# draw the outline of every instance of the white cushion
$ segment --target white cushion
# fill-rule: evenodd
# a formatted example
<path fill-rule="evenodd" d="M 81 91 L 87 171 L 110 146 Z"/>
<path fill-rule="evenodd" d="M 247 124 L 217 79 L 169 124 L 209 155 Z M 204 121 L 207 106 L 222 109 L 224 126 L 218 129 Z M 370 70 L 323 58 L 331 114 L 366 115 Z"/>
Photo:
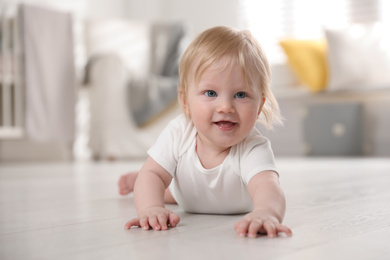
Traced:
<path fill-rule="evenodd" d="M 331 91 L 340 90 L 346 90 L 356 88 L 376 88 L 390 85 L 390 44 L 387 40 L 388 33 L 381 24 L 363 25 L 356 24 L 344 29 L 325 29 L 325 33 L 328 44 L 328 63 L 330 75 L 329 82 L 327 89 Z"/>

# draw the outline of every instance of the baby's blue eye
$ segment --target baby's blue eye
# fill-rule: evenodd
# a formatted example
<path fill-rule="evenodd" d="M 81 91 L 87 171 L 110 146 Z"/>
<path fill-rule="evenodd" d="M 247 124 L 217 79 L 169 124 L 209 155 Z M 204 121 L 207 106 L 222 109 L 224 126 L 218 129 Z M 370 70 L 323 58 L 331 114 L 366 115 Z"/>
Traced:
<path fill-rule="evenodd" d="M 243 98 L 247 97 L 246 93 L 244 92 L 237 92 L 239 93 L 235 94 L 235 97 L 238 98 L 242 99 Z"/>
<path fill-rule="evenodd" d="M 209 90 L 210 91 L 206 91 L 205 94 L 206 96 L 211 97 L 216 97 L 217 95 L 217 93 L 215 91 Z"/>

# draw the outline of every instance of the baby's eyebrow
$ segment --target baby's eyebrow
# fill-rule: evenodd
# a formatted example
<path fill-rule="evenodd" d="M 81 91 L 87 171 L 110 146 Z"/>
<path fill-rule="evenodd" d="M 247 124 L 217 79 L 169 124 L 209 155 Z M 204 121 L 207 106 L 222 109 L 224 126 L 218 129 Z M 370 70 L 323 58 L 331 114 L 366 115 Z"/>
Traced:
<path fill-rule="evenodd" d="M 199 89 L 199 87 L 206 88 L 217 88 L 221 86 L 208 82 L 199 82 L 198 87 Z"/>

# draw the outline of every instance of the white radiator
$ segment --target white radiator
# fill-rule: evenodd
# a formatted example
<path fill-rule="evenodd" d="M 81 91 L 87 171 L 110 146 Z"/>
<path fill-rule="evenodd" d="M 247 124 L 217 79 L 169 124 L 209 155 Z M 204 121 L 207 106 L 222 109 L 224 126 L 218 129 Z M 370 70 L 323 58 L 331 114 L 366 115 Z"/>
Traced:
<path fill-rule="evenodd" d="M 0 31 L 0 112 L 0 139 L 13 139 L 23 137 L 24 132 L 23 121 L 23 107 L 24 101 L 22 63 L 22 51 L 17 14 L 17 5 L 0 5 L 0 20 L 1 24 Z"/>

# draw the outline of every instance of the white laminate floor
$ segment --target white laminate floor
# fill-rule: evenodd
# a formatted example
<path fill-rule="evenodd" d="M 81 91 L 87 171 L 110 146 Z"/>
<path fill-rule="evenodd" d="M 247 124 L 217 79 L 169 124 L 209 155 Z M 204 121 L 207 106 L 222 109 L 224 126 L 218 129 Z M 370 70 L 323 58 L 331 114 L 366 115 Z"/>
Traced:
<path fill-rule="evenodd" d="M 165 231 L 143 231 L 139 229 L 123 230 L 125 222 L 136 215 L 131 194 L 122 198 L 117 193 L 116 181 L 121 174 L 127 171 L 137 169 L 141 166 L 141 162 L 90 163 L 4 164 L 0 165 L 0 259 L 190 259 L 369 259 L 390 259 L 390 158 L 348 158 L 344 159 L 330 158 L 289 159 L 280 157 L 277 161 L 288 204 L 285 223 L 292 228 L 294 235 L 290 237 L 283 236 L 273 239 L 261 236 L 255 239 L 241 238 L 236 235 L 232 225 L 243 216 L 198 215 L 185 213 L 177 206 L 168 206 L 180 215 L 181 221 L 178 227 Z"/>

